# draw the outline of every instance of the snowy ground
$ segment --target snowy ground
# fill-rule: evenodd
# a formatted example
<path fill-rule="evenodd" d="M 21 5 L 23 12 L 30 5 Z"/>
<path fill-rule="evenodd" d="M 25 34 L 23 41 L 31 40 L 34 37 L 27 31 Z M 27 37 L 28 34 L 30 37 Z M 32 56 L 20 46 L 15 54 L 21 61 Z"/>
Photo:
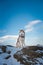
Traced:
<path fill-rule="evenodd" d="M 43 65 L 43 47 L 37 47 L 37 46 L 35 47 L 35 46 L 32 47 L 32 46 L 31 47 L 29 46 L 28 47 L 25 47 L 21 50 L 21 48 L 17 48 L 9 45 L 0 45 L 0 65 Z M 5 48 L 2 47 L 5 46 Z M 38 54 L 38 57 L 37 54 Z M 36 54 L 34 55 L 34 54 Z M 29 47 L 30 47 L 30 48 Z M 37 47 L 37 48 L 36 48 Z M 6 49 L 6 50 L 5 49 Z M 36 55 L 36 56 L 35 56 Z M 18 61 L 19 60 L 19 61 Z"/>
<path fill-rule="evenodd" d="M 7 46 L 6 50 L 6 54 L 5 52 L 4 54 L 1 48 L 0 49 L 0 65 L 20 65 L 20 62 L 16 62 L 18 61 L 15 59 L 14 60 L 13 54 L 17 52 L 17 51 L 21 49 L 18 48 Z M 7 52 L 10 51 L 12 52 L 9 54 Z M 8 59 L 4 59 L 9 56 L 10 56 Z"/>

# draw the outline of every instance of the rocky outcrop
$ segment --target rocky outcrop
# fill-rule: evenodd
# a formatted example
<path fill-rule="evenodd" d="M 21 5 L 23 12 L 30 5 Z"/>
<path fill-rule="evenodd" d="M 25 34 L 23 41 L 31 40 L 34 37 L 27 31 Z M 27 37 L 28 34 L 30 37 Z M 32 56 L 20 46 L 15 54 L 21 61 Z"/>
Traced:
<path fill-rule="evenodd" d="M 43 65 L 43 47 L 33 46 L 28 46 L 19 51 L 14 54 L 14 58 L 16 58 L 18 62 L 19 60 L 21 64 L 26 65 L 39 65 L 37 64 L 42 65 Z"/>
<path fill-rule="evenodd" d="M 2 45 L 4 46 L 0 46 L 0 47 L 4 53 L 5 51 L 6 53 L 6 46 Z"/>

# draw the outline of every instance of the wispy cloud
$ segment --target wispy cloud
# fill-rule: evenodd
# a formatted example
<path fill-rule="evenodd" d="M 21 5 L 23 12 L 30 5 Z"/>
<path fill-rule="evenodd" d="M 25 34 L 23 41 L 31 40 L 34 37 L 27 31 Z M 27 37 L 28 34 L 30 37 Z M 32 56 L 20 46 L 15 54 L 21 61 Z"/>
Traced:
<path fill-rule="evenodd" d="M 40 23 L 42 21 L 40 20 L 36 20 L 29 22 L 25 27 L 25 32 L 29 32 L 33 31 L 34 27 L 33 26 Z"/>
<path fill-rule="evenodd" d="M 18 35 L 8 35 L 0 37 L 0 43 L 1 43 L 9 39 L 11 39 L 16 40 L 18 37 Z"/>

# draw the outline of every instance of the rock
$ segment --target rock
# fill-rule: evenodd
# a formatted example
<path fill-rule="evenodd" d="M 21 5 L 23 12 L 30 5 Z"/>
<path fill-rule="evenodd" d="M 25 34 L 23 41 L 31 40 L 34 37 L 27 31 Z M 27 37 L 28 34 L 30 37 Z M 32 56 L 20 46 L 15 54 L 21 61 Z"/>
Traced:
<path fill-rule="evenodd" d="M 34 46 L 30 46 L 26 47 L 21 50 L 17 52 L 13 55 L 15 59 L 16 57 L 17 61 L 18 61 L 22 64 L 27 65 L 35 65 L 39 63 L 39 65 L 40 65 L 40 62 L 38 58 L 39 58 L 43 60 L 42 58 L 43 56 L 43 48 L 42 47 Z M 37 52 L 38 49 L 40 52 Z M 43 64 L 42 62 L 41 64 Z M 42 52 L 41 53 L 41 51 L 42 51 Z M 38 62 L 37 60 L 38 59 Z"/>
<path fill-rule="evenodd" d="M 8 65 L 4 63 L 3 65 Z"/>
<path fill-rule="evenodd" d="M 10 52 L 12 51 L 7 51 L 8 54 L 12 53 Z"/>
<path fill-rule="evenodd" d="M 11 56 L 12 55 L 7 55 L 9 56 L 5 57 L 5 59 L 9 59 Z"/>
<path fill-rule="evenodd" d="M 0 52 L 1 55 L 3 52 Z"/>
<path fill-rule="evenodd" d="M 6 52 L 6 46 L 3 46 L 1 47 L 3 52 Z"/>

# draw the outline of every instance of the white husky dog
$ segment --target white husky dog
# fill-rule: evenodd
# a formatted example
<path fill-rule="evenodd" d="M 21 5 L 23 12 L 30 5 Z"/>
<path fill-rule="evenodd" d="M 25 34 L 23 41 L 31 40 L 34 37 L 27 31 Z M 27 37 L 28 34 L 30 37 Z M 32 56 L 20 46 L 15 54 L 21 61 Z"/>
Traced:
<path fill-rule="evenodd" d="M 20 30 L 18 39 L 17 40 L 16 47 L 21 47 L 25 46 L 25 34 L 24 30 Z"/>

